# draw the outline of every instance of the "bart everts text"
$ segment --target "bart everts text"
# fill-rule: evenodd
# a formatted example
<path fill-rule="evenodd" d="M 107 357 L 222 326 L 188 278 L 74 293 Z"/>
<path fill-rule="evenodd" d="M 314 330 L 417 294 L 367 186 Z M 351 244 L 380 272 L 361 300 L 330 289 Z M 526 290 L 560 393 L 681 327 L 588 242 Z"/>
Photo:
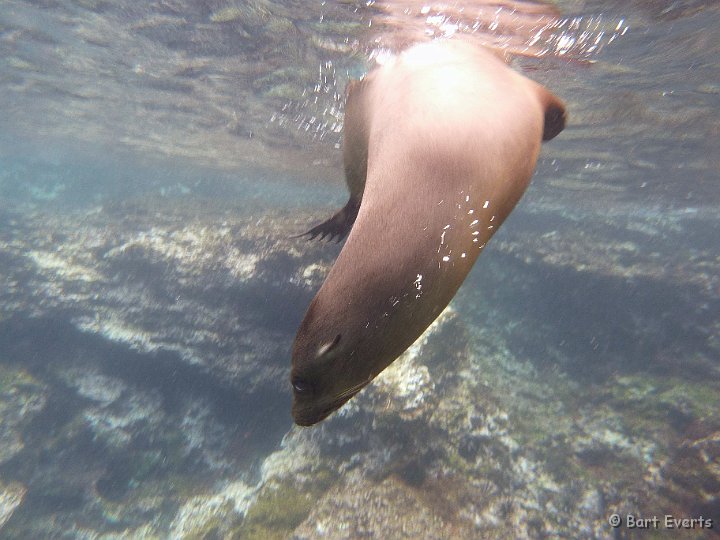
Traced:
<path fill-rule="evenodd" d="M 633 514 L 622 514 L 614 513 L 608 517 L 609 524 L 614 528 L 618 528 L 623 527 L 629 529 L 676 529 L 680 530 L 697 529 L 713 529 L 715 524 L 712 519 L 701 516 L 691 517 L 676 516 L 671 514 L 644 516 Z"/>

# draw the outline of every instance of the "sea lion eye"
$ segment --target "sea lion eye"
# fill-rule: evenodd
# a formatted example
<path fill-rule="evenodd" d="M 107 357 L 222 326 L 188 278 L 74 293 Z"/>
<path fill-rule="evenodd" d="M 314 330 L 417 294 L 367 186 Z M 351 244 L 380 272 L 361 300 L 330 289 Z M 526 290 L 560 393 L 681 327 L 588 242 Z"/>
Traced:
<path fill-rule="evenodd" d="M 334 347 L 338 345 L 341 339 L 341 334 L 337 334 L 333 341 L 324 344 L 319 347 L 317 353 L 317 358 L 324 355 L 331 351 Z"/>
<path fill-rule="evenodd" d="M 291 383 L 295 391 L 300 394 L 304 394 L 308 393 L 313 390 L 312 384 L 302 379 L 298 378 L 294 378 Z"/>

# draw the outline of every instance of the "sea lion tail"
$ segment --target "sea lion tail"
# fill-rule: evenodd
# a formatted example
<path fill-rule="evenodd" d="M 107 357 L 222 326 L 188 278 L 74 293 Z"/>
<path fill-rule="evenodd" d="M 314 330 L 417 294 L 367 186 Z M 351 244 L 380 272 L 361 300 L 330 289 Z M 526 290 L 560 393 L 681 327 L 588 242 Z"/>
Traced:
<path fill-rule="evenodd" d="M 299 238 L 307 235 L 311 241 L 319 235 L 321 240 L 327 236 L 329 240 L 342 241 L 347 235 L 352 228 L 356 219 L 360 206 L 360 202 L 351 196 L 346 205 L 342 208 L 330 218 L 302 234 L 291 236 L 291 238 Z"/>

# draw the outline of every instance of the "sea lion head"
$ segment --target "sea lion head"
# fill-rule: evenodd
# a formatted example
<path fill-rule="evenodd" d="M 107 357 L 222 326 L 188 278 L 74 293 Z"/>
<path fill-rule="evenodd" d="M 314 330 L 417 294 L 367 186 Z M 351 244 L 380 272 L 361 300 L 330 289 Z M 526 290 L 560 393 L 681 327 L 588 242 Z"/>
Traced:
<path fill-rule="evenodd" d="M 439 314 L 456 290 L 448 282 L 460 283 L 458 279 L 438 268 L 435 249 L 425 262 L 413 256 L 394 258 L 386 257 L 379 248 L 358 258 L 354 254 L 359 247 L 353 245 L 356 240 L 366 243 L 365 234 L 349 238 L 351 257 L 340 257 L 322 287 L 310 305 L 296 335 L 292 350 L 292 367 L 290 380 L 293 391 L 292 415 L 298 425 L 309 426 L 322 421 L 361 391 L 405 350 Z M 419 265 L 426 267 L 421 278 L 414 270 Z M 406 255 L 414 251 L 408 247 Z"/>
<path fill-rule="evenodd" d="M 293 346 L 291 380 L 293 395 L 292 415 L 298 425 L 309 426 L 319 422 L 338 409 L 368 384 L 377 373 L 373 372 L 373 363 L 358 361 L 359 357 L 367 355 L 362 343 L 362 336 L 358 336 L 356 331 L 344 331 L 341 320 L 328 314 L 328 309 L 319 307 L 323 297 L 319 297 L 311 304 L 299 329 Z"/>

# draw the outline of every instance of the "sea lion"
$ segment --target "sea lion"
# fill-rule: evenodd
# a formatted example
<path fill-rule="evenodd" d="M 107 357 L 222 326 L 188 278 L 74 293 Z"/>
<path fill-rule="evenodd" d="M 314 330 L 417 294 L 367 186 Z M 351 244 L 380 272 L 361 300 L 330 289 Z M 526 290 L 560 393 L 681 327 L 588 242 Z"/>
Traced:
<path fill-rule="evenodd" d="M 545 88 L 514 71 L 493 52 L 458 38 L 415 45 L 348 87 L 346 100 L 343 159 L 350 199 L 342 210 L 305 234 L 341 238 L 349 231 L 347 241 L 302 321 L 292 348 L 293 419 L 303 427 L 318 423 L 349 400 L 414 342 L 450 302 L 485 245 L 520 199 L 533 173 L 542 140 L 553 139 L 565 126 L 565 106 Z"/>

